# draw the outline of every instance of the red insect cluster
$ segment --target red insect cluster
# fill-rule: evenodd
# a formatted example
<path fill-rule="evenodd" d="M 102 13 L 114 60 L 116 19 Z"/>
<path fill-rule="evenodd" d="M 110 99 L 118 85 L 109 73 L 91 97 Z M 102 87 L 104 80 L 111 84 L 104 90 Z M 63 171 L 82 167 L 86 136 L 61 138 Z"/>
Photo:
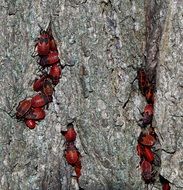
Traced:
<path fill-rule="evenodd" d="M 16 109 L 16 118 L 20 120 L 23 120 L 28 128 L 33 129 L 36 127 L 36 122 L 44 119 L 46 114 L 45 109 L 52 100 L 52 96 L 54 92 L 54 87 L 58 84 L 61 77 L 61 72 L 62 70 L 60 64 L 59 66 L 60 61 L 58 53 L 57 46 L 52 34 L 51 28 L 50 24 L 48 28 L 46 31 L 42 30 L 40 31 L 40 35 L 38 39 L 36 41 L 35 48 L 39 59 L 38 64 L 42 67 L 42 71 L 44 70 L 43 74 L 40 75 L 40 78 L 36 78 L 33 85 L 33 90 L 38 93 L 32 97 L 21 101 Z M 50 72 L 47 72 L 43 69 L 48 68 L 46 69 Z"/>
<path fill-rule="evenodd" d="M 138 140 L 137 149 L 137 153 L 140 158 L 140 162 L 141 174 L 142 178 L 146 184 L 153 183 L 154 183 L 157 172 L 155 168 L 156 167 L 160 166 L 160 160 L 159 155 L 157 155 L 154 148 L 159 142 L 157 134 L 156 134 L 153 126 L 152 125 L 153 116 L 154 112 L 154 100 L 155 84 L 149 81 L 145 71 L 142 67 L 137 72 L 138 85 L 142 95 L 145 97 L 147 103 L 145 107 L 143 112 L 141 113 L 142 117 L 138 122 L 138 124 L 141 128 L 142 130 L 139 136 Z M 160 179 L 160 181 L 162 184 L 162 190 L 166 190 L 164 189 L 170 190 L 169 181 Z"/>
<path fill-rule="evenodd" d="M 41 74 L 39 78 L 36 78 L 33 84 L 33 90 L 38 93 L 36 94 L 32 97 L 21 101 L 16 109 L 16 118 L 25 122 L 26 126 L 31 129 L 34 129 L 36 126 L 36 122 L 40 121 L 44 119 L 46 114 L 45 112 L 45 108 L 47 108 L 49 103 L 52 102 L 52 98 L 54 91 L 55 86 L 58 84 L 61 77 L 63 67 L 61 67 L 60 62 L 59 55 L 56 42 L 52 34 L 51 26 L 51 22 L 46 31 L 45 31 L 41 29 L 39 38 L 37 38 L 35 46 L 35 51 L 37 55 L 38 59 L 38 64 L 40 65 L 42 74 Z"/>
<path fill-rule="evenodd" d="M 19 104 L 16 109 L 16 117 L 17 119 L 25 122 L 26 126 L 30 129 L 34 129 L 36 126 L 36 122 L 43 120 L 46 116 L 45 109 L 49 104 L 52 100 L 55 86 L 59 83 L 62 73 L 62 69 L 66 66 L 74 66 L 70 65 L 61 66 L 60 63 L 59 55 L 56 42 L 52 34 L 51 22 L 46 31 L 42 30 L 40 31 L 40 35 L 36 42 L 35 47 L 36 55 L 38 58 L 37 62 L 41 69 L 42 74 L 37 78 L 35 80 L 33 84 L 33 90 L 37 93 L 32 97 L 23 100 L 19 102 Z M 62 135 L 64 135 L 66 141 L 65 144 L 66 147 L 64 155 L 68 163 L 73 166 L 76 174 L 76 178 L 79 185 L 79 178 L 81 175 L 81 159 L 80 161 L 81 156 L 78 150 L 75 145 L 76 136 L 77 136 L 76 132 L 72 123 L 67 125 L 67 131 L 61 131 Z"/>
<path fill-rule="evenodd" d="M 76 138 L 77 134 L 72 123 L 69 123 L 67 126 L 67 131 L 61 131 L 61 133 L 65 138 L 65 146 L 66 146 L 64 155 L 65 155 L 66 160 L 69 165 L 73 166 L 75 171 L 76 177 L 78 183 L 79 185 L 79 178 L 81 175 L 81 167 L 82 169 L 81 160 L 81 156 L 79 150 L 76 148 L 75 143 Z M 81 186 L 80 189 L 82 189 Z"/>
<path fill-rule="evenodd" d="M 144 69 L 142 68 L 140 68 L 137 72 L 137 76 L 139 88 L 143 96 L 145 96 L 146 100 L 149 104 L 154 104 L 154 98 L 155 84 L 150 81 L 149 81 Z"/>

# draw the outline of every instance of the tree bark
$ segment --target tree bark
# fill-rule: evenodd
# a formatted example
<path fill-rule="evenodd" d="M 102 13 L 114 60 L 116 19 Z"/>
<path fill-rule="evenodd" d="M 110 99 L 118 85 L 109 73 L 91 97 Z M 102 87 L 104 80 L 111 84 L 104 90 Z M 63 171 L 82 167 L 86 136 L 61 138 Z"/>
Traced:
<path fill-rule="evenodd" d="M 145 64 L 146 69 L 151 76 L 156 75 L 156 87 L 155 114 L 153 124 L 158 130 L 162 151 L 160 173 L 171 182 L 172 190 L 183 189 L 183 164 L 182 160 L 183 154 L 183 133 L 182 129 L 183 117 L 183 73 L 182 57 L 183 44 L 182 40 L 183 34 L 183 24 L 182 20 L 183 4 L 182 0 L 157 0 L 153 1 L 129 0 L 55 0 L 51 1 L 47 0 L 28 1 L 24 0 L 2 0 L 0 7 L 1 12 L 0 39 L 0 83 L 1 87 L 0 96 L 0 124 L 1 128 L 0 139 L 0 170 L 0 190 L 60 190 L 77 189 L 76 182 L 72 177 L 73 168 L 68 166 L 63 155 L 64 151 L 64 138 L 59 131 L 65 130 L 67 122 L 73 121 L 77 134 L 76 144 L 82 156 L 82 175 L 80 179 L 80 186 L 86 190 L 131 190 L 141 190 L 147 188 L 141 178 L 141 172 L 139 166 L 139 158 L 136 152 L 137 139 L 141 131 L 135 120 L 141 118 L 138 108 L 142 110 L 145 105 L 145 100 L 139 92 L 137 82 L 131 83 L 136 78 L 136 70 L 141 64 Z M 39 36 L 39 26 L 46 28 L 49 22 L 52 18 L 52 27 L 54 38 L 56 39 L 62 64 L 74 64 L 74 67 L 66 67 L 63 71 L 63 75 L 55 90 L 54 99 L 46 112 L 46 118 L 33 130 L 26 128 L 25 124 L 17 121 L 14 117 L 10 117 L 9 113 L 14 114 L 19 101 L 34 94 L 32 83 L 39 74 L 37 60 L 30 55 L 34 52 L 35 39 Z M 157 179 L 154 185 L 150 185 L 153 189 L 161 189 L 161 185 Z"/>

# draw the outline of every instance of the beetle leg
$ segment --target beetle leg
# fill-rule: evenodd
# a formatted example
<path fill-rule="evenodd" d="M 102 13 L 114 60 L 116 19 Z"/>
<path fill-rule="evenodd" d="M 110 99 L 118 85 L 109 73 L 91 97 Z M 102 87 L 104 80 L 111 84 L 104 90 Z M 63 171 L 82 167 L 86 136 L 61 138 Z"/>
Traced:
<path fill-rule="evenodd" d="M 46 31 L 51 38 L 52 36 L 52 30 L 51 26 L 52 22 L 52 18 L 50 16 L 50 21 L 46 30 Z"/>
<path fill-rule="evenodd" d="M 33 58 L 38 56 L 37 52 L 36 51 L 36 44 L 33 52 L 31 55 Z"/>
<path fill-rule="evenodd" d="M 136 79 L 137 81 L 137 75 L 133 80 L 134 81 L 130 82 L 130 83 L 132 86 L 135 81 Z"/>
<path fill-rule="evenodd" d="M 177 151 L 176 150 L 172 151 L 173 152 L 169 151 L 165 150 L 166 149 L 160 149 L 163 151 L 169 154 L 173 154 Z"/>
<path fill-rule="evenodd" d="M 142 117 L 144 113 L 145 112 L 141 112 L 141 110 L 137 107 L 138 110 L 141 115 Z"/>
<path fill-rule="evenodd" d="M 13 115 L 12 112 L 13 109 L 9 111 L 6 110 L 2 108 L 0 108 L 0 112 L 1 111 L 5 113 L 12 118 L 16 118 L 16 114 L 14 113 Z"/>
<path fill-rule="evenodd" d="M 69 64 L 61 65 L 60 61 L 59 64 L 62 70 L 63 69 L 64 69 L 66 66 L 71 67 L 75 66 L 75 63 L 71 64 Z"/>

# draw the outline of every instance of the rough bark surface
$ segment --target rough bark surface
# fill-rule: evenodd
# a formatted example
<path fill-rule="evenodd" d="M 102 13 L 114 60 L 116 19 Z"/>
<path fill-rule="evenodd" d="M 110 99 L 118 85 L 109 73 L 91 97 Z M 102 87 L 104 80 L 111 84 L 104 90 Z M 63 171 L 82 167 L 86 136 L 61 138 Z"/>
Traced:
<path fill-rule="evenodd" d="M 75 180 L 71 176 L 74 170 L 67 165 L 63 156 L 64 146 L 64 139 L 60 133 L 61 129 L 64 130 L 68 122 L 74 121 L 77 132 L 77 145 L 82 155 L 82 175 L 80 179 L 80 185 L 86 190 L 141 190 L 146 188 L 140 174 L 139 159 L 136 153 L 137 138 L 140 132 L 135 119 L 141 117 L 138 108 L 143 109 L 145 101 L 138 91 L 137 82 L 131 83 L 136 76 L 136 68 L 144 63 L 144 55 L 151 65 L 145 68 L 157 68 L 156 75 L 157 91 L 156 95 L 154 124 L 158 129 L 163 150 L 161 157 L 162 164 L 160 170 L 161 174 L 171 182 L 172 190 L 183 189 L 183 129 L 183 77 L 182 53 L 183 47 L 183 4 L 182 0 L 148 1 L 153 3 L 146 4 L 141 0 L 95 0 L 39 0 L 35 1 L 17 0 L 1 0 L 0 51 L 0 84 L 1 88 L 0 95 L 0 125 L 1 129 L 0 138 L 0 190 L 60 190 L 77 189 Z M 34 47 L 34 40 L 39 34 L 38 24 L 45 28 L 50 20 L 50 14 L 52 18 L 54 36 L 58 44 L 62 63 L 74 63 L 74 67 L 64 69 L 61 81 L 56 88 L 53 103 L 48 107 L 46 119 L 39 123 L 36 129 L 32 130 L 27 129 L 24 124 L 9 116 L 8 112 L 15 113 L 15 107 L 21 99 L 33 95 L 32 82 L 39 73 L 35 58 L 31 57 Z M 147 26 L 147 14 L 154 19 L 154 26 Z M 152 186 L 152 189 L 162 189 L 158 181 Z M 151 10 L 149 14 L 147 10 L 147 6 L 156 8 Z M 157 32 L 158 34 L 158 43 L 156 43 Z M 158 53 L 152 56 L 152 52 Z M 156 10 L 154 14 L 152 10 Z"/>

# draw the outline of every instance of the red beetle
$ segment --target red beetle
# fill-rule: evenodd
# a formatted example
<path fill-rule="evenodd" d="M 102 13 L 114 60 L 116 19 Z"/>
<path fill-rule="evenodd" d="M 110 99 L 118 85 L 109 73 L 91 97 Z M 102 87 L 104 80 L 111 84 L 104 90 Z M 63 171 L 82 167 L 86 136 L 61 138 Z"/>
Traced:
<path fill-rule="evenodd" d="M 26 119 L 25 122 L 26 126 L 31 129 L 34 129 L 36 126 L 36 121 L 31 119 Z"/>
<path fill-rule="evenodd" d="M 145 158 L 145 160 L 149 162 L 153 162 L 154 160 L 154 154 L 151 150 L 151 148 L 140 144 L 139 142 L 137 145 L 137 154 L 138 154 L 140 158 Z"/>
<path fill-rule="evenodd" d="M 138 126 L 145 127 L 150 124 L 152 123 L 153 115 L 153 105 L 151 104 L 147 104 L 144 109 L 144 112 L 142 114 L 143 118 L 139 120 L 138 124 L 140 125 Z M 141 120 L 142 123 L 140 123 Z"/>
<path fill-rule="evenodd" d="M 154 181 L 154 178 L 152 174 L 153 174 L 152 166 L 151 163 L 147 162 L 149 161 L 143 160 L 141 164 L 140 165 L 142 173 L 141 172 L 142 178 L 145 182 L 146 184 L 150 183 Z"/>
<path fill-rule="evenodd" d="M 144 95 L 145 97 L 145 93 L 147 88 L 148 83 L 148 79 L 146 75 L 145 70 L 143 68 L 139 68 L 141 69 L 138 69 L 137 74 L 137 76 L 139 88 L 143 96 Z"/>
<path fill-rule="evenodd" d="M 43 76 L 39 79 L 36 79 L 33 85 L 34 92 L 35 91 L 41 91 L 47 96 L 52 96 L 54 91 L 53 85 L 52 84 L 51 79 L 47 78 L 46 77 L 45 75 Z"/>
<path fill-rule="evenodd" d="M 31 108 L 29 112 L 24 116 L 26 118 L 24 119 L 33 120 L 37 120 L 35 121 L 43 120 L 44 119 L 46 114 L 45 115 L 45 111 L 41 108 Z"/>
<path fill-rule="evenodd" d="M 19 119 L 22 117 L 30 110 L 31 106 L 31 99 L 27 99 L 20 101 L 18 107 L 16 109 L 17 113 L 16 111 L 16 118 Z"/>
<path fill-rule="evenodd" d="M 155 144 L 156 140 L 156 138 L 150 134 L 143 134 L 141 133 L 138 140 L 139 143 L 145 146 L 153 146 Z"/>
<path fill-rule="evenodd" d="M 36 45 L 35 45 L 38 55 L 42 56 L 47 55 L 48 55 L 48 54 L 50 50 L 49 35 L 48 36 L 47 32 L 43 31 L 44 32 L 39 32 L 41 33 L 40 36 L 36 42 Z"/>
<path fill-rule="evenodd" d="M 37 63 L 41 66 L 44 67 L 48 67 L 52 65 L 60 62 L 60 60 L 58 56 L 58 52 L 52 51 L 46 56 L 43 56 L 41 57 L 39 62 Z"/>
<path fill-rule="evenodd" d="M 162 185 L 162 190 L 170 190 L 171 188 L 169 184 L 169 182 L 167 182 Z"/>
<path fill-rule="evenodd" d="M 52 80 L 52 82 L 55 86 L 56 85 L 59 83 L 59 79 L 61 78 L 62 71 L 59 65 L 55 64 L 57 65 L 53 65 L 50 69 L 49 75 Z"/>
<path fill-rule="evenodd" d="M 143 154 L 144 154 L 145 159 L 149 162 L 153 162 L 154 160 L 154 153 L 152 152 L 150 147 L 144 146 Z"/>
<path fill-rule="evenodd" d="M 33 90 L 37 92 L 42 90 L 44 81 L 45 81 L 46 77 L 47 76 L 43 75 L 39 78 L 41 79 L 35 79 L 33 86 Z"/>
<path fill-rule="evenodd" d="M 67 147 L 65 151 L 65 157 L 68 163 L 69 164 L 73 166 L 76 164 L 80 157 L 80 153 L 79 152 L 75 146 L 74 143 L 69 143 L 68 142 Z"/>
<path fill-rule="evenodd" d="M 33 97 L 32 98 L 31 102 L 32 106 L 32 107 L 37 108 L 38 107 L 42 107 L 46 105 L 51 102 L 52 102 L 52 96 L 46 96 L 46 95 L 42 93 L 39 93 Z"/>
<path fill-rule="evenodd" d="M 171 188 L 169 184 L 170 182 L 162 176 L 160 175 L 159 174 L 160 181 L 162 185 L 162 190 L 170 190 Z"/>
<path fill-rule="evenodd" d="M 76 135 L 77 135 L 74 129 L 74 127 L 72 123 L 69 123 L 67 126 L 67 131 L 61 131 L 62 135 L 64 135 L 65 138 L 67 142 L 72 142 L 76 140 Z"/>
<path fill-rule="evenodd" d="M 81 177 L 81 171 L 82 167 L 80 159 L 76 162 L 76 163 L 74 167 L 75 172 L 76 174 L 76 178 L 78 182 L 79 180 L 80 175 Z"/>
<path fill-rule="evenodd" d="M 43 88 L 42 91 L 47 97 L 51 97 L 53 95 L 54 91 L 54 89 L 52 83 L 50 79 L 45 79 L 43 84 Z"/>
<path fill-rule="evenodd" d="M 149 115 L 153 115 L 153 105 L 151 104 L 147 104 L 144 109 L 144 113 Z"/>

